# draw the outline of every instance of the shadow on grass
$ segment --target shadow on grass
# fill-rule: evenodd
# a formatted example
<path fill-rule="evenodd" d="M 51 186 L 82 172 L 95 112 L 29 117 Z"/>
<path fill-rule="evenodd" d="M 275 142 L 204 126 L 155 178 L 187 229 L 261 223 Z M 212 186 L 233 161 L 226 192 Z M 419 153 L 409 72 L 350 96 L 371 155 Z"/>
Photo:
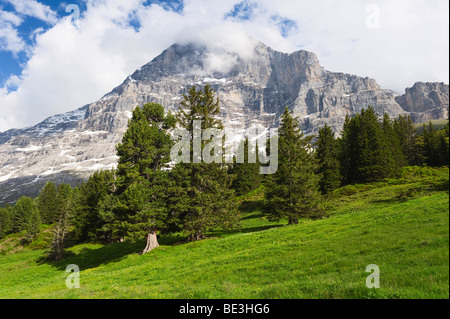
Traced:
<path fill-rule="evenodd" d="M 53 261 L 43 258 L 38 262 L 49 264 L 61 270 L 65 270 L 68 264 L 75 264 L 82 270 L 94 268 L 102 265 L 120 261 L 130 254 L 138 254 L 145 248 L 145 240 L 138 240 L 134 242 L 128 241 L 108 244 L 99 248 L 95 247 L 85 247 L 78 251 L 67 250 L 63 259 L 59 261 Z M 175 245 L 185 240 L 185 237 L 180 234 L 174 234 L 172 235 L 167 235 L 158 237 L 158 244 L 167 246 Z"/>
<path fill-rule="evenodd" d="M 60 270 L 65 270 L 68 264 L 75 264 L 82 270 L 95 268 L 101 265 L 120 261 L 128 255 L 141 252 L 144 246 L 144 241 L 137 241 L 135 242 L 124 242 L 108 244 L 99 248 L 94 248 L 85 247 L 80 250 L 75 252 L 70 250 L 65 252 L 65 257 L 59 261 L 40 260 L 41 263 L 47 263 Z"/>

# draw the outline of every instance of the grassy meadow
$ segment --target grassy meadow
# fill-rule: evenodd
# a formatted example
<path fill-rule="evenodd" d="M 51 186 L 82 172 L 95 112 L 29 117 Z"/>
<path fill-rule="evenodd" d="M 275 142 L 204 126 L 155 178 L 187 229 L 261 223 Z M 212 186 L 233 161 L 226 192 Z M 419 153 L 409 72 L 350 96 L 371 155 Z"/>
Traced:
<path fill-rule="evenodd" d="M 190 243 L 182 242 L 185 238 L 179 234 L 159 237 L 160 247 L 144 255 L 139 254 L 144 245 L 143 241 L 117 243 L 105 246 L 98 244 L 79 244 L 68 248 L 68 257 L 59 262 L 50 262 L 43 260 L 46 245 L 50 239 L 50 227 L 44 227 L 37 241 L 28 246 L 20 246 L 20 234 L 10 235 L 0 241 L 0 298 L 220 298 L 271 298 L 352 298 L 449 298 L 449 168 L 439 169 L 411 167 L 405 168 L 401 178 L 371 184 L 349 185 L 336 190 L 328 198 L 325 205 L 329 214 L 328 218 L 319 220 L 300 220 L 299 224 L 286 226 L 286 221 L 269 222 L 262 213 L 263 188 L 240 197 L 241 226 L 235 231 L 217 230 L 209 234 L 208 239 Z M 71 263 L 80 267 L 80 289 L 66 288 L 66 267 Z M 371 264 L 379 265 L 380 272 L 380 289 L 366 288 L 366 267 Z"/>

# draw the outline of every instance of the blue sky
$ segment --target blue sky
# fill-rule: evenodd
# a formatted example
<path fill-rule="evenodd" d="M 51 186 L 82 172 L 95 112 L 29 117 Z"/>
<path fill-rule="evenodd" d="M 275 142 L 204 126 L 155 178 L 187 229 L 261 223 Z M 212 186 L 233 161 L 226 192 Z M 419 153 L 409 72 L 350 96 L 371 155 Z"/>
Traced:
<path fill-rule="evenodd" d="M 69 0 L 62 1 L 42 0 L 0 0 L 0 131 L 37 124 L 48 116 L 72 110 L 98 99 L 120 83 L 136 69 L 148 62 L 174 42 L 198 41 L 215 50 L 224 48 L 245 57 L 251 57 L 252 47 L 247 36 L 263 42 L 276 50 L 289 53 L 301 49 L 316 53 L 322 65 L 328 70 L 348 73 L 375 78 L 382 87 L 400 92 L 418 81 L 448 82 L 449 72 L 449 0 L 276 0 Z M 79 7 L 79 16 L 73 20 L 75 12 L 65 12 L 68 5 Z M 225 60 L 215 59 L 212 67 L 220 68 Z"/>

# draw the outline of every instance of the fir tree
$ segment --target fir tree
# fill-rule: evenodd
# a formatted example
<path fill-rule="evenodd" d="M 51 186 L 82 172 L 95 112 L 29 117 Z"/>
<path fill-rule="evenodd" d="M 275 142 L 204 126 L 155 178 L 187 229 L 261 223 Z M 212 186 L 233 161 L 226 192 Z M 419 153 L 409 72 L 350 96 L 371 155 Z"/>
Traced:
<path fill-rule="evenodd" d="M 278 162 L 279 164 L 277 172 L 269 177 L 265 194 L 265 210 L 271 220 L 279 220 L 286 217 L 291 225 L 298 223 L 299 218 L 317 218 L 322 216 L 323 212 L 320 207 L 321 195 L 319 189 L 319 176 L 315 174 L 317 167 L 314 157 L 311 153 L 310 138 L 304 137 L 302 132 L 300 131 L 298 118 L 293 118 L 287 107 L 281 117 L 281 124 L 279 130 L 279 147 Z"/>
<path fill-rule="evenodd" d="M 0 238 L 4 237 L 5 236 L 13 231 L 13 226 L 14 218 L 13 207 L 12 207 L 7 204 L 4 208 L 0 208 Z"/>
<path fill-rule="evenodd" d="M 58 217 L 57 188 L 54 182 L 47 182 L 44 187 L 39 194 L 37 201 L 37 205 L 43 221 L 44 223 L 51 224 L 57 221 Z"/>
<path fill-rule="evenodd" d="M 387 176 L 395 176 L 399 175 L 401 167 L 407 166 L 406 158 L 400 145 L 400 139 L 396 132 L 394 128 L 394 122 L 392 121 L 387 113 L 384 114 L 382 125 L 384 136 L 384 143 L 385 153 L 384 151 L 386 172 Z"/>
<path fill-rule="evenodd" d="M 394 131 L 397 136 L 400 148 L 405 159 L 407 164 L 412 165 L 421 165 L 422 162 L 416 142 L 414 126 L 410 115 L 400 115 L 396 120 L 395 118 L 393 125 Z"/>
<path fill-rule="evenodd" d="M 231 180 L 225 165 L 214 162 L 208 164 L 203 161 L 199 163 L 194 161 L 194 163 L 177 163 L 171 173 L 178 185 L 183 191 L 179 190 L 183 195 L 175 205 L 178 210 L 182 230 L 188 235 L 188 240 L 193 241 L 204 238 L 206 232 L 217 227 L 231 228 L 237 225 L 239 217 L 234 199 L 234 193 L 230 188 Z M 190 132 L 193 132 L 195 120 L 200 120 L 202 133 L 207 129 L 222 129 L 223 125 L 218 116 L 220 112 L 219 102 L 210 86 L 206 85 L 204 89 L 197 91 L 195 86 L 191 87 L 187 95 L 184 95 L 177 116 L 179 125 Z M 191 159 L 200 154 L 194 152 L 193 142 L 191 142 Z M 201 150 L 205 145 L 207 141 L 201 141 Z"/>
<path fill-rule="evenodd" d="M 326 126 L 319 130 L 319 135 L 316 144 L 316 150 L 315 154 L 318 164 L 318 172 L 321 176 L 320 183 L 319 183 L 322 194 L 327 194 L 340 186 L 342 182 L 341 168 L 339 158 L 339 147 L 338 142 L 335 138 L 331 128 L 326 125 Z"/>
<path fill-rule="evenodd" d="M 41 218 L 37 206 L 32 198 L 24 196 L 22 196 L 16 203 L 14 207 L 14 231 L 17 232 L 25 231 L 25 241 L 30 242 L 36 238 L 40 232 Z"/>
<path fill-rule="evenodd" d="M 99 241 L 107 243 L 111 241 L 111 232 L 109 233 L 102 232 L 106 222 L 101 214 L 101 209 L 104 208 L 101 204 L 104 199 L 112 194 L 114 190 L 114 171 L 104 170 L 106 171 L 98 171 L 92 174 L 86 182 L 81 184 L 76 191 L 79 194 L 73 202 L 75 206 L 76 213 L 73 221 L 75 228 L 74 233 L 77 240 L 82 242 L 87 240 L 94 241 Z"/>
<path fill-rule="evenodd" d="M 231 167 L 230 172 L 233 176 L 232 188 L 235 190 L 236 195 L 240 196 L 248 193 L 253 190 L 257 189 L 261 185 L 263 177 L 260 173 L 260 165 L 256 160 L 256 163 L 249 163 L 249 158 L 248 154 L 249 148 L 249 142 L 247 137 L 240 145 L 237 152 L 243 152 L 244 156 L 243 163 L 234 163 L 232 169 Z M 255 150 L 250 150 L 253 152 L 258 153 L 257 147 Z"/>
<path fill-rule="evenodd" d="M 57 204 L 58 210 L 57 219 L 53 233 L 53 238 L 49 254 L 49 257 L 56 261 L 58 261 L 62 259 L 64 255 L 64 249 L 65 241 L 70 221 L 73 216 L 73 208 L 74 192 L 71 186 L 67 184 L 60 184 L 57 189 Z"/>

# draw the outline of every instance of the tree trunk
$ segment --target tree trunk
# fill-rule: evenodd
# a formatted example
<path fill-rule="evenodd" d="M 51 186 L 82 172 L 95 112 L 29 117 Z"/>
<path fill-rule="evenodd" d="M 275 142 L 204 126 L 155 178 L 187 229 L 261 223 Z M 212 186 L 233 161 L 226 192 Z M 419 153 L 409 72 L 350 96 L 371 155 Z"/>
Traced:
<path fill-rule="evenodd" d="M 289 220 L 288 225 L 292 225 L 293 224 L 297 225 L 298 223 L 298 219 L 292 218 L 294 217 L 289 217 Z"/>
<path fill-rule="evenodd" d="M 201 230 L 199 230 L 194 233 L 190 234 L 187 241 L 189 242 L 193 242 L 205 238 L 205 236 L 203 235 Z"/>
<path fill-rule="evenodd" d="M 146 234 L 146 246 L 142 252 L 140 253 L 143 254 L 144 254 L 150 251 L 159 246 L 159 245 L 157 241 L 157 230 L 155 229 Z"/>

